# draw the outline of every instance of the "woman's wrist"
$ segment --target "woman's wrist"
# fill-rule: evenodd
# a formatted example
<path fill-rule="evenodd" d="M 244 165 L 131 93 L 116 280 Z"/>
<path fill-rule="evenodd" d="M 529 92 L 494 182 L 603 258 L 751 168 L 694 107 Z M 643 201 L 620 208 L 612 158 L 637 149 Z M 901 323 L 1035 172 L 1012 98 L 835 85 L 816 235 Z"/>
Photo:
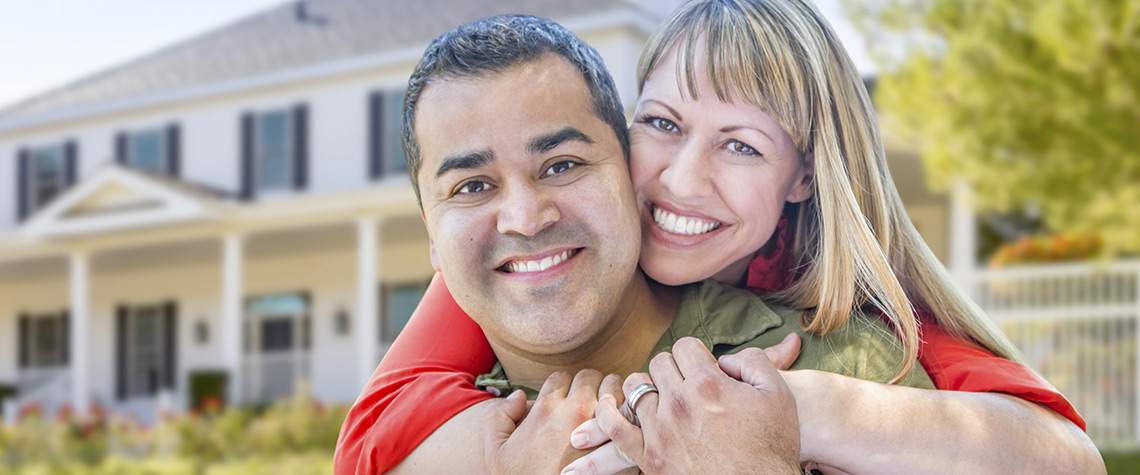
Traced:
<path fill-rule="evenodd" d="M 801 435 L 801 462 L 810 461 L 822 463 L 833 462 L 836 451 L 843 446 L 843 435 L 849 422 L 846 418 L 851 414 L 850 398 L 857 396 L 856 392 L 850 390 L 848 384 L 851 379 L 836 374 L 813 370 L 800 370 L 783 372 L 785 380 L 795 396 Z"/>

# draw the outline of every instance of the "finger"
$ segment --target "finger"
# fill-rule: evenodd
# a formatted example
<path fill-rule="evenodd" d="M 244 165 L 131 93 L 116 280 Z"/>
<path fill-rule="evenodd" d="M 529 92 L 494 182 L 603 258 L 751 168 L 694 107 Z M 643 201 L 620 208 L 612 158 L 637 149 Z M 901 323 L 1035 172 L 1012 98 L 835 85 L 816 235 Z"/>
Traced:
<path fill-rule="evenodd" d="M 636 402 L 636 406 L 630 408 L 635 412 L 642 426 L 652 426 L 657 414 L 658 393 L 653 391 L 643 394 Z M 623 386 L 627 399 L 626 404 L 630 402 L 628 399 L 631 391 L 642 384 L 654 384 L 649 375 L 645 373 L 635 373 L 627 377 Z M 610 434 L 612 439 L 613 434 Z"/>
<path fill-rule="evenodd" d="M 721 357 L 718 361 L 718 364 L 726 374 L 739 380 L 741 379 L 741 364 L 747 359 L 759 356 L 767 358 L 767 354 L 764 350 L 757 348 L 746 348 L 738 353 Z"/>
<path fill-rule="evenodd" d="M 518 423 L 523 419 L 526 411 L 526 399 L 522 390 L 517 390 L 506 398 L 493 400 L 487 403 L 484 414 L 485 441 L 485 452 L 489 455 L 495 453 L 507 440 L 517 427 Z"/>
<path fill-rule="evenodd" d="M 562 470 L 561 474 L 592 475 L 611 475 L 625 469 L 637 466 L 630 457 L 625 454 L 615 443 L 611 442 L 569 464 Z"/>
<path fill-rule="evenodd" d="M 600 400 L 604 395 L 609 395 L 616 399 L 617 404 L 622 404 L 624 401 L 624 395 L 622 391 L 622 376 L 615 374 L 609 374 L 604 377 L 599 387 L 597 397 Z"/>
<path fill-rule="evenodd" d="M 719 374 L 724 373 L 718 368 L 716 360 L 708 349 L 700 340 L 690 337 L 679 339 L 673 346 L 673 356 L 682 377 L 686 379 L 705 374 Z"/>
<path fill-rule="evenodd" d="M 740 370 L 740 380 L 758 389 L 763 390 L 771 389 L 784 382 L 778 371 L 767 356 L 766 353 L 760 352 L 759 354 L 753 353 L 741 359 Z"/>
<path fill-rule="evenodd" d="M 624 454 L 628 456 L 633 465 L 638 465 L 644 454 L 644 436 L 641 428 L 631 423 L 621 414 L 612 398 L 605 398 L 599 402 L 595 412 L 598 427 Z"/>
<path fill-rule="evenodd" d="M 574 377 L 568 392 L 568 398 L 578 398 L 587 399 L 594 401 L 597 399 L 598 389 L 603 378 L 602 373 L 596 370 L 590 369 L 585 369 L 578 372 Z"/>
<path fill-rule="evenodd" d="M 798 358 L 801 347 L 801 339 L 799 335 L 795 333 L 789 333 L 781 342 L 776 345 L 764 349 L 764 351 L 777 369 L 782 370 L 788 369 L 795 361 Z"/>
<path fill-rule="evenodd" d="M 546 380 L 540 390 L 537 399 L 542 399 L 549 394 L 560 395 L 564 398 L 567 394 L 569 388 L 572 382 L 572 376 L 568 373 L 563 371 L 559 371 L 551 374 Z"/>
<path fill-rule="evenodd" d="M 659 388 L 671 389 L 679 386 L 683 381 L 682 374 L 678 368 L 673 354 L 668 352 L 662 352 L 657 355 L 650 361 L 649 368 L 650 377 L 655 385 Z"/>
<path fill-rule="evenodd" d="M 600 427 L 596 418 L 593 418 L 581 424 L 571 432 L 570 440 L 572 447 L 583 450 L 596 447 L 610 440 L 608 435 L 603 432 Z"/>

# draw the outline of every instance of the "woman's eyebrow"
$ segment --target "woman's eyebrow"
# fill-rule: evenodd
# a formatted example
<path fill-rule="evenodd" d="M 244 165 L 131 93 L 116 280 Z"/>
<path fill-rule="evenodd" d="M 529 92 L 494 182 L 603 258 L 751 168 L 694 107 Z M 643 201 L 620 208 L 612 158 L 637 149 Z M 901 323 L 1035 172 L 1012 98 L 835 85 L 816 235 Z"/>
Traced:
<path fill-rule="evenodd" d="M 683 116 L 676 110 L 670 106 L 661 101 L 654 99 L 646 99 L 642 102 L 651 102 L 656 104 L 666 109 L 678 120 L 683 121 Z"/>
<path fill-rule="evenodd" d="M 593 145 L 594 141 L 578 129 L 571 126 L 566 126 L 559 130 L 538 136 L 530 140 L 525 149 L 529 155 L 538 155 L 547 152 L 556 148 L 564 143 L 571 141 L 578 141 Z"/>
<path fill-rule="evenodd" d="M 753 131 L 758 132 L 766 137 L 769 141 L 776 142 L 774 138 L 770 135 L 764 131 L 758 128 L 754 127 L 739 125 L 730 125 L 720 129 L 720 132 L 724 133 L 728 133 L 740 130 L 749 130 Z"/>

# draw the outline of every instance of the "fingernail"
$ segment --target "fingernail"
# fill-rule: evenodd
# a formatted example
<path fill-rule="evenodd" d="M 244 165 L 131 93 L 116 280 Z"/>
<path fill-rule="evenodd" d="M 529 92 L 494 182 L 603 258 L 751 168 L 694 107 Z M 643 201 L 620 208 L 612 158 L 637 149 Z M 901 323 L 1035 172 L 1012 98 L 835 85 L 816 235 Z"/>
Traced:
<path fill-rule="evenodd" d="M 585 433 L 575 432 L 571 434 L 570 440 L 573 447 L 577 448 L 581 448 L 585 446 L 588 442 L 588 437 Z"/>
<path fill-rule="evenodd" d="M 561 475 L 577 475 L 578 471 L 574 468 L 565 468 L 561 473 Z"/>
<path fill-rule="evenodd" d="M 524 393 L 522 390 L 517 390 L 513 392 L 506 398 L 512 400 L 517 400 L 521 397 L 523 397 Z"/>

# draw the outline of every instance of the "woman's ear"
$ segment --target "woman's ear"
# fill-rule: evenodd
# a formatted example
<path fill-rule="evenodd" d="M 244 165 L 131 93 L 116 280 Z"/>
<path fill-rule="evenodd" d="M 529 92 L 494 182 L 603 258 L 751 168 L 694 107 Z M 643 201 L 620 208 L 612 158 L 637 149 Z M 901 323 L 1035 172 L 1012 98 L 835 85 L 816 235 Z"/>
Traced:
<path fill-rule="evenodd" d="M 786 199 L 788 202 L 795 203 L 801 202 L 811 197 L 814 192 L 814 177 L 815 173 L 814 162 L 814 153 L 807 153 L 803 159 L 803 166 L 801 170 L 800 176 L 790 189 Z"/>

